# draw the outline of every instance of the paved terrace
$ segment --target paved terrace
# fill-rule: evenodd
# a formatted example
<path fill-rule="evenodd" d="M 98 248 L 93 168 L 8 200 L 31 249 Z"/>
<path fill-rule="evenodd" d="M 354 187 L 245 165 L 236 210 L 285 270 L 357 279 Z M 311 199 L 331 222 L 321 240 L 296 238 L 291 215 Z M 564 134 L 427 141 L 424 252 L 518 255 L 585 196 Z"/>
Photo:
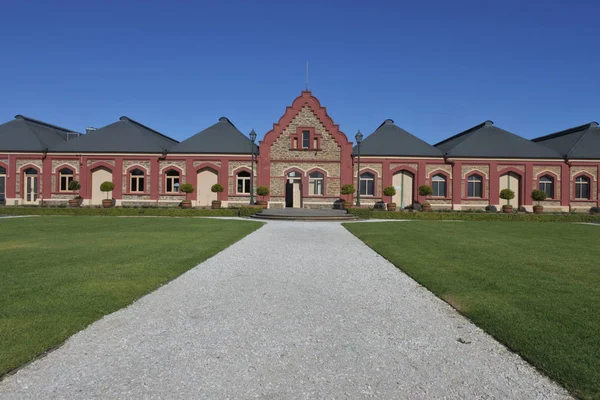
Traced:
<path fill-rule="evenodd" d="M 106 317 L 71 338 L 62 347 L 5 379 L 0 385 L 0 399 L 177 398 L 261 398 L 284 399 L 307 398 L 396 398 L 419 399 L 444 398 L 550 399 L 567 398 L 567 393 L 371 250 L 337 223 L 271 222 L 264 227 L 129 307 Z"/>

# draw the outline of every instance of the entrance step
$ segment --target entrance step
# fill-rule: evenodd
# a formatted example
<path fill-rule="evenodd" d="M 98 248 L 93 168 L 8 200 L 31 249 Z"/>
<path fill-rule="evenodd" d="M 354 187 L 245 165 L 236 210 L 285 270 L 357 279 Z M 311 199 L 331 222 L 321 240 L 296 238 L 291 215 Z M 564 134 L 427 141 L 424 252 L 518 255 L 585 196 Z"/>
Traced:
<path fill-rule="evenodd" d="M 348 214 L 345 210 L 323 209 L 310 209 L 288 208 L 283 209 L 266 209 L 259 213 L 252 216 L 251 218 L 267 220 L 289 220 L 312 221 L 353 221 L 359 219 L 352 214 Z"/>

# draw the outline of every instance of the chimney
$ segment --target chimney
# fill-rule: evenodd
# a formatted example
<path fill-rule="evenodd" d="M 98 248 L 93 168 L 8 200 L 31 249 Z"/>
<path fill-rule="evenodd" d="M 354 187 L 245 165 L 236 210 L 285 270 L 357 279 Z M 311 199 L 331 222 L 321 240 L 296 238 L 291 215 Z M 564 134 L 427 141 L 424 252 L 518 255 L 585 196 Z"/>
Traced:
<path fill-rule="evenodd" d="M 86 130 L 86 134 L 88 134 L 92 132 L 93 131 L 97 130 L 97 128 L 93 127 L 87 127 Z"/>

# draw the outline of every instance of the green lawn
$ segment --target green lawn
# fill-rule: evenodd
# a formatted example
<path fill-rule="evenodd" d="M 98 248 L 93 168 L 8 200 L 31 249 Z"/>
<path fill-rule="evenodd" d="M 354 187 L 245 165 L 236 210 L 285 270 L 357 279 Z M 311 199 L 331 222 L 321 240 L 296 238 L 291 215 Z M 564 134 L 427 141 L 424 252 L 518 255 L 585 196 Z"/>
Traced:
<path fill-rule="evenodd" d="M 126 306 L 138 298 L 162 285 L 260 227 L 262 223 L 230 220 L 177 218 L 56 217 L 32 217 L 0 220 L 0 376 L 63 342 L 66 338 L 107 314 Z"/>
<path fill-rule="evenodd" d="M 344 224 L 347 229 L 401 269 L 541 370 L 581 398 L 600 398 L 600 226 L 554 223 L 508 222 L 453 222 L 412 221 L 406 222 L 362 223 Z"/>

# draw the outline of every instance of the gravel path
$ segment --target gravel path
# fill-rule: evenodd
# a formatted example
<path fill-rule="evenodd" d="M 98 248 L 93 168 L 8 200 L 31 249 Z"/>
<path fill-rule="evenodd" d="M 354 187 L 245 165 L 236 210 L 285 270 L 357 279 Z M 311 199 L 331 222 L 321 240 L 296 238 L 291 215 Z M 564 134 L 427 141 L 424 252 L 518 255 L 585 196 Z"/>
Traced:
<path fill-rule="evenodd" d="M 452 398 L 543 399 L 568 398 L 567 393 L 473 325 L 370 249 L 337 223 L 271 222 L 265 226 L 177 279 L 128 307 L 106 317 L 69 339 L 62 347 L 0 382 L 0 399 L 21 399 L 229 398 L 236 399 L 257 398 L 280 399 L 313 398 L 404 398 L 411 399 Z"/>

